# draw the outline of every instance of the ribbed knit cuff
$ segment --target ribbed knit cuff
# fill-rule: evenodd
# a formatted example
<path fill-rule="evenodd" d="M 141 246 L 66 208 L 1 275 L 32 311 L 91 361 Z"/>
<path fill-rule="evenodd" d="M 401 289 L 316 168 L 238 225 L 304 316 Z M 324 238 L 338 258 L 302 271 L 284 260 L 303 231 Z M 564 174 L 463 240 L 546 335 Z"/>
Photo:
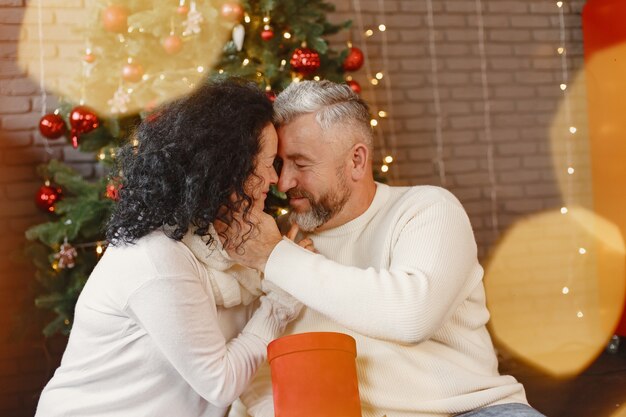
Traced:
<path fill-rule="evenodd" d="M 261 304 L 250 319 L 241 333 L 250 333 L 260 337 L 267 345 L 269 343 L 280 335 L 284 329 L 285 325 L 281 321 L 274 313 L 272 303 L 265 295 L 260 298 Z"/>
<path fill-rule="evenodd" d="M 244 333 L 248 332 L 256 335 L 268 343 L 281 335 L 288 323 L 296 318 L 299 314 L 303 306 L 299 301 L 270 282 L 264 282 L 261 287 L 266 294 L 260 298 L 261 305 L 255 312 L 243 330 Z"/>

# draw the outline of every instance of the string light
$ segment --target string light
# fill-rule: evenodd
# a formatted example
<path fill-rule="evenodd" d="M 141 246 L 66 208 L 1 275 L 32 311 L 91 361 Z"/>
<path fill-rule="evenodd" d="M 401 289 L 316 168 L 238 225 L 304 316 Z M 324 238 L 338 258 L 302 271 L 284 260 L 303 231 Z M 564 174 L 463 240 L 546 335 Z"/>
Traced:
<path fill-rule="evenodd" d="M 284 215 L 288 213 L 288 210 L 284 208 L 282 208 L 279 210 L 281 215 Z"/>
<path fill-rule="evenodd" d="M 292 36 L 289 32 L 285 32 L 283 35 L 284 38 L 286 39 L 290 39 Z"/>
<path fill-rule="evenodd" d="M 381 110 L 381 111 L 378 112 L 379 117 L 384 118 L 388 115 L 387 114 L 386 112 Z"/>
<path fill-rule="evenodd" d="M 200 73 L 204 72 L 204 67 L 202 66 L 198 66 L 197 69 L 198 72 Z"/>
<path fill-rule="evenodd" d="M 103 253 L 103 247 L 101 243 L 97 243 L 96 248 L 96 252 L 99 256 L 100 255 Z"/>
<path fill-rule="evenodd" d="M 268 22 L 269 24 L 270 20 L 269 16 L 265 16 L 264 18 L 263 16 L 263 22 L 267 24 Z"/>
<path fill-rule="evenodd" d="M 572 116 L 571 105 L 569 95 L 566 91 L 569 78 L 567 65 L 566 50 L 565 44 L 566 40 L 565 21 L 562 1 L 558 1 L 557 4 L 559 16 L 560 30 L 560 39 L 561 45 L 557 48 L 557 52 L 561 59 L 562 81 L 559 86 L 560 90 L 564 92 L 564 102 L 565 124 L 568 128 L 569 135 L 573 135 L 578 131 L 572 122 Z M 571 177 L 575 172 L 573 165 L 573 157 L 572 140 L 566 140 L 566 154 L 567 172 Z M 567 284 L 571 283 L 574 279 L 574 273 L 578 270 L 574 265 L 574 258 L 570 258 L 567 263 Z M 567 178 L 566 182 L 565 201 L 570 205 L 573 201 L 573 181 Z M 570 243 L 577 240 L 575 228 L 569 228 L 570 238 Z M 577 252 L 581 255 L 585 255 L 588 251 L 583 247 L 579 247 Z M 569 212 L 568 207 L 564 205 L 560 210 L 561 214 L 565 215 Z M 569 286 L 564 286 L 562 293 L 566 296 L 570 291 Z M 576 315 L 579 318 L 583 318 L 585 314 L 579 309 Z M 572 298 L 571 303 L 577 303 L 576 299 Z"/>
<path fill-rule="evenodd" d="M 365 36 L 367 37 L 371 37 L 374 33 L 374 31 L 370 29 L 369 28 L 366 32 L 365 30 Z"/>
<path fill-rule="evenodd" d="M 382 80 L 384 76 L 382 72 L 378 72 L 377 74 L 376 72 L 375 78 L 379 80 Z"/>
<path fill-rule="evenodd" d="M 374 77 L 369 58 L 368 43 L 363 41 L 360 45 L 364 56 L 364 63 L 366 79 L 374 86 L 378 85 L 379 81 Z M 371 29 L 365 29 L 361 4 L 360 0 L 352 0 L 353 9 L 355 10 L 357 26 L 358 33 L 365 33 L 367 35 Z M 387 146 L 386 137 L 383 133 L 383 129 L 375 129 L 375 137 L 376 141 L 375 146 L 377 146 L 383 154 L 387 154 Z M 378 98 L 375 90 L 370 99 L 372 111 L 377 114 L 378 106 Z M 386 38 L 383 36 L 382 48 L 383 52 L 383 60 L 386 60 Z M 384 18 L 384 7 L 380 11 L 380 14 Z M 348 48 L 352 47 L 351 42 L 348 42 Z M 379 123 L 376 120 L 376 125 Z"/>
<path fill-rule="evenodd" d="M 381 172 L 385 173 L 388 172 L 389 168 L 388 165 L 382 165 L 381 168 Z"/>
<path fill-rule="evenodd" d="M 249 63 L 250 62 L 248 58 L 245 58 L 243 61 L 243 66 L 247 66 Z"/>
<path fill-rule="evenodd" d="M 391 155 L 389 155 L 384 158 L 384 162 L 388 164 L 392 163 L 394 159 L 393 158 Z"/>
<path fill-rule="evenodd" d="M 244 17 L 245 24 L 246 23 L 250 23 L 251 21 L 251 20 L 250 16 L 246 13 Z"/>
<path fill-rule="evenodd" d="M 482 0 L 476 0 L 477 19 L 478 27 L 478 44 L 481 63 L 481 78 L 483 102 L 483 116 L 485 139 L 487 143 L 487 156 L 488 174 L 490 186 L 491 214 L 491 223 L 494 240 L 499 234 L 497 187 L 494 159 L 494 146 L 491 127 L 491 105 L 489 93 L 489 86 L 487 68 L 487 61 L 485 43 L 485 36 Z"/>
<path fill-rule="evenodd" d="M 316 75 L 315 77 L 314 75 L 314 80 L 316 81 L 320 81 L 320 77 Z"/>
<path fill-rule="evenodd" d="M 427 19 L 429 47 L 429 52 L 431 64 L 431 81 L 433 96 L 433 100 L 435 115 L 435 133 L 436 153 L 433 161 L 438 170 L 440 185 L 445 186 L 446 182 L 445 167 L 445 163 L 443 155 L 443 122 L 441 108 L 441 103 L 439 87 L 439 75 L 437 59 L 437 54 L 433 7 L 432 0 L 427 0 Z"/>
<path fill-rule="evenodd" d="M 372 119 L 370 122 L 370 124 L 372 127 L 376 127 L 378 125 L 378 121 L 376 119 Z"/>
<path fill-rule="evenodd" d="M 39 65 L 41 104 L 41 116 L 43 117 L 47 112 L 47 91 L 45 87 L 45 61 L 44 56 L 43 33 L 42 0 L 39 0 L 37 4 L 38 20 L 37 19 L 38 27 L 38 33 Z M 53 151 L 50 146 L 48 138 L 42 135 L 43 142 L 45 151 L 46 151 L 45 162 L 47 162 L 53 155 Z M 46 178 L 45 185 L 50 187 L 50 183 Z M 58 115 L 58 109 L 56 109 L 54 114 Z"/>
<path fill-rule="evenodd" d="M 100 152 L 98 156 L 98 157 L 100 160 L 104 160 L 106 157 L 106 156 L 104 152 Z"/>
<path fill-rule="evenodd" d="M 382 24 L 381 24 L 379 26 L 378 25 L 379 31 L 384 32 L 386 29 L 386 25 Z"/>

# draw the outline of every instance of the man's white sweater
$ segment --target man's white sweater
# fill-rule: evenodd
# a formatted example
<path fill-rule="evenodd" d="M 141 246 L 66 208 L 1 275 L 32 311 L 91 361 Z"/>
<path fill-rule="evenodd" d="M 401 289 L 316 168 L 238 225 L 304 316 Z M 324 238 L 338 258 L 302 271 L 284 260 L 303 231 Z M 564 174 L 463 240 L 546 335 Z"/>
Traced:
<path fill-rule="evenodd" d="M 359 386 L 363 417 L 449 416 L 489 405 L 514 402 L 527 403 L 523 387 L 513 377 L 499 375 L 496 355 L 485 325 L 489 318 L 482 281 L 483 271 L 477 260 L 477 249 L 469 220 L 461 205 L 453 195 L 437 186 L 393 187 L 377 183 L 376 195 L 370 207 L 358 218 L 337 228 L 310 235 L 319 254 L 313 254 L 284 239 L 271 254 L 265 270 L 265 278 L 292 294 L 307 306 L 298 319 L 288 326 L 286 334 L 316 331 L 333 331 L 347 333 L 356 339 Z M 268 372 L 260 372 L 251 388 L 242 398 L 252 416 L 273 416 Z"/>

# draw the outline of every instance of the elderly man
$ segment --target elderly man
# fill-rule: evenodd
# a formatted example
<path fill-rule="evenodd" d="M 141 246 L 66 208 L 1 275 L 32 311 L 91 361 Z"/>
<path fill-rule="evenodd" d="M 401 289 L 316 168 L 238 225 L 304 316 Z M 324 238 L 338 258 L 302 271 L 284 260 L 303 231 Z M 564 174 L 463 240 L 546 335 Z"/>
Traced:
<path fill-rule="evenodd" d="M 367 106 L 347 85 L 306 81 L 292 84 L 275 100 L 275 121 L 279 135 L 278 156 L 283 160 L 278 187 L 287 194 L 291 208 L 289 219 L 307 236 L 299 245 L 281 237 L 270 219 L 260 219 L 258 236 L 243 244 L 244 251 L 231 250 L 231 256 L 244 264 L 264 271 L 266 279 L 290 293 L 307 306 L 286 332 L 334 331 L 349 334 L 357 340 L 359 389 L 364 417 L 445 416 L 542 416 L 528 405 L 523 386 L 512 377 L 499 375 L 497 359 L 485 324 L 489 318 L 482 281 L 483 271 L 477 260 L 477 250 L 470 222 L 460 202 L 448 191 L 434 186 L 392 187 L 374 181 L 372 171 L 373 136 Z M 251 416 L 258 417 L 274 416 L 268 372 L 260 372 L 247 394 L 241 397 Z M 318 254 L 302 248 L 313 244 Z"/>

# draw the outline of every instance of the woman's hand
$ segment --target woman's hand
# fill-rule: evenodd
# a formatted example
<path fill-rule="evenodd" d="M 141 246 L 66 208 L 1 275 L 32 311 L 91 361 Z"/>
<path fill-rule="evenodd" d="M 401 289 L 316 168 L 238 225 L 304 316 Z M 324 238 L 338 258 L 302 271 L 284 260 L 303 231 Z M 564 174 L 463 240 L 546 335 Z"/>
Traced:
<path fill-rule="evenodd" d="M 274 248 L 282 239 L 280 232 L 273 217 L 260 210 L 252 209 L 248 219 L 244 220 L 240 214 L 236 213 L 235 218 L 244 228 L 248 226 L 246 221 L 252 222 L 254 229 L 250 234 L 245 236 L 243 243 L 237 233 L 243 233 L 239 228 L 230 228 L 220 222 L 215 222 L 214 225 L 217 231 L 223 231 L 229 238 L 229 243 L 224 248 L 232 259 L 240 264 L 257 270 L 263 273 L 268 258 Z"/>

